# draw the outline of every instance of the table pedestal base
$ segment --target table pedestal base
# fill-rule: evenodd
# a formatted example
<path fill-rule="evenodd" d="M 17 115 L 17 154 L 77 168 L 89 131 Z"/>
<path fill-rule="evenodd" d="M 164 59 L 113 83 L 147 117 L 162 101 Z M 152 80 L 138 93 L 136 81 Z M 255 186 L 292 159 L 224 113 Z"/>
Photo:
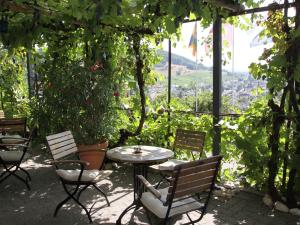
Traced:
<path fill-rule="evenodd" d="M 133 187 L 133 194 L 134 199 L 132 203 L 122 212 L 116 222 L 116 225 L 121 225 L 121 221 L 124 215 L 128 213 L 130 210 L 134 209 L 135 212 L 140 206 L 139 202 L 138 201 L 138 195 L 140 190 L 141 192 L 142 185 L 138 178 L 137 179 L 137 175 L 141 175 L 145 177 L 147 180 L 148 169 L 148 165 L 144 164 L 133 164 L 133 182 L 134 180 Z"/>

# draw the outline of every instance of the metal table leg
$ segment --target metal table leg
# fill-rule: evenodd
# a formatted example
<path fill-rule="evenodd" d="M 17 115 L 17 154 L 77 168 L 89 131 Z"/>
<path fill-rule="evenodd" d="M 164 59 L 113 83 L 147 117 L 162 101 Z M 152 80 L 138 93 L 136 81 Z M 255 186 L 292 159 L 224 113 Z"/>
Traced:
<path fill-rule="evenodd" d="M 124 215 L 128 212 L 134 208 L 134 211 L 138 209 L 140 206 L 138 203 L 138 192 L 140 189 L 142 184 L 141 183 L 137 177 L 137 175 L 142 175 L 147 179 L 148 166 L 145 164 L 133 164 L 133 196 L 134 194 L 133 199 L 134 199 L 132 203 L 123 211 L 119 217 L 116 222 L 116 225 L 121 225 L 121 221 Z"/>

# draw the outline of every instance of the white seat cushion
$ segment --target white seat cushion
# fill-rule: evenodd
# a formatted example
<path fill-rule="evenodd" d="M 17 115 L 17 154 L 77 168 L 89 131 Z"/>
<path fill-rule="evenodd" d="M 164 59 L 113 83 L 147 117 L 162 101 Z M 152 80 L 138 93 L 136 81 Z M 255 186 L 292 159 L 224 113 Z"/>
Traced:
<path fill-rule="evenodd" d="M 21 151 L 12 150 L 10 151 L 0 151 L 0 156 L 3 161 L 10 162 L 16 162 L 20 160 L 23 154 L 23 152 Z M 28 159 L 29 155 L 30 154 L 25 153 L 25 155 L 23 159 L 24 160 Z"/>
<path fill-rule="evenodd" d="M 5 136 L 1 136 L 1 142 L 7 144 L 12 144 L 17 143 L 24 142 L 24 141 L 17 138 L 22 138 L 22 136 L 18 135 L 3 135 Z"/>
<path fill-rule="evenodd" d="M 112 172 L 111 170 L 100 170 L 102 171 L 96 170 L 84 170 L 81 179 L 81 181 L 88 182 L 95 182 L 95 183 L 109 176 Z M 78 178 L 80 174 L 80 170 L 67 170 L 59 169 L 55 172 L 63 179 L 69 181 L 78 181 Z"/>
<path fill-rule="evenodd" d="M 173 171 L 174 167 L 177 165 L 188 162 L 189 161 L 183 160 L 175 159 L 171 159 L 163 163 L 155 165 L 150 166 L 150 168 L 157 170 L 172 171 Z"/>
<path fill-rule="evenodd" d="M 150 192 L 144 192 L 141 197 L 141 201 L 144 206 L 158 217 L 161 218 L 165 218 L 167 211 L 168 207 L 163 205 L 163 203 L 158 199 Z M 172 205 L 172 209 L 170 210 L 169 217 L 171 217 L 175 215 L 181 214 L 198 209 L 204 206 L 202 205 L 204 204 L 197 202 L 199 201 L 195 201 L 195 199 L 191 197 L 192 198 L 188 198 L 174 202 Z M 168 191 L 168 188 L 163 188 L 165 189 L 161 189 L 157 190 L 162 194 L 161 200 L 165 202 Z"/>

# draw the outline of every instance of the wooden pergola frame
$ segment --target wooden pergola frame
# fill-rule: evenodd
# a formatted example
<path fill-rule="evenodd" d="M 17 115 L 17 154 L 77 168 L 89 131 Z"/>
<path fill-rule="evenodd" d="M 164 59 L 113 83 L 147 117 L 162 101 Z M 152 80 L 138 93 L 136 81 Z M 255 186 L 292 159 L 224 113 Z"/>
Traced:
<path fill-rule="evenodd" d="M 217 155 L 220 154 L 221 146 L 221 128 L 219 124 L 221 117 L 222 117 L 220 109 L 221 109 L 221 100 L 222 78 L 222 17 L 218 16 L 213 25 L 213 114 L 213 128 L 214 132 L 213 139 L 213 155 Z M 250 9 L 237 9 L 232 7 L 228 9 L 226 6 L 226 8 L 231 11 L 230 16 L 236 16 L 255 13 L 264 12 L 271 10 L 278 10 L 287 8 L 296 7 L 300 5 L 300 1 L 296 1 L 292 3 L 282 4 L 273 4 L 263 7 L 256 8 Z M 171 69 L 171 42 L 169 39 L 169 45 L 168 64 L 169 62 L 168 71 L 168 105 L 170 105 L 171 97 L 171 76 L 172 78 Z M 197 19 L 193 20 L 188 20 L 184 21 L 185 23 L 198 21 L 201 19 Z M 206 1 L 209 2 L 217 2 L 215 1 Z M 170 118 L 170 112 L 169 115 Z"/>
<path fill-rule="evenodd" d="M 213 155 L 216 155 L 220 153 L 221 134 L 221 130 L 219 124 L 218 126 L 221 116 L 221 98 L 222 76 L 222 18 L 219 14 L 214 22 L 213 27 L 213 124 L 214 128 L 213 149 Z M 300 1 L 296 1 L 292 3 L 280 4 L 272 4 L 268 6 L 264 7 L 249 9 L 245 9 L 239 4 L 229 3 L 223 0 L 204 0 L 202 1 L 227 10 L 229 12 L 229 16 L 236 16 L 255 13 L 263 12 L 271 10 L 277 10 L 287 8 L 296 7 L 300 8 Z M 18 13 L 30 14 L 38 12 L 44 15 L 50 16 L 56 14 L 57 12 L 41 6 L 33 4 L 25 4 L 17 3 L 12 0 L 0 0 L 0 6 L 5 8 L 10 11 Z M 170 105 L 171 97 L 171 42 L 169 39 L 168 70 L 168 105 Z M 199 18 L 194 20 L 184 20 L 183 23 L 197 21 L 201 20 Z M 78 21 L 74 21 L 74 25 L 80 26 L 80 23 Z M 169 119 L 170 121 L 170 110 L 168 110 Z M 141 32 L 147 32 L 147 30 L 141 30 Z M 26 65 L 30 68 L 30 62 Z M 31 73 L 31 69 L 28 69 L 28 73 Z"/>

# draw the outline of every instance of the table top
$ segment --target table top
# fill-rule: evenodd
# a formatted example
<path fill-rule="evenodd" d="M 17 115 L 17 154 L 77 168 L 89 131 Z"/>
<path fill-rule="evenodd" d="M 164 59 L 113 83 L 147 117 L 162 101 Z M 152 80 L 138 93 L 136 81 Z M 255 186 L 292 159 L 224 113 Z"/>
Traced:
<path fill-rule="evenodd" d="M 173 151 L 168 149 L 154 146 L 136 145 L 132 146 L 123 146 L 115 148 L 108 150 L 106 156 L 110 159 L 116 161 L 122 162 L 137 163 L 150 164 L 165 161 L 170 158 L 174 155 Z M 140 153 L 135 153 L 135 150 L 138 148 L 142 149 Z"/>

